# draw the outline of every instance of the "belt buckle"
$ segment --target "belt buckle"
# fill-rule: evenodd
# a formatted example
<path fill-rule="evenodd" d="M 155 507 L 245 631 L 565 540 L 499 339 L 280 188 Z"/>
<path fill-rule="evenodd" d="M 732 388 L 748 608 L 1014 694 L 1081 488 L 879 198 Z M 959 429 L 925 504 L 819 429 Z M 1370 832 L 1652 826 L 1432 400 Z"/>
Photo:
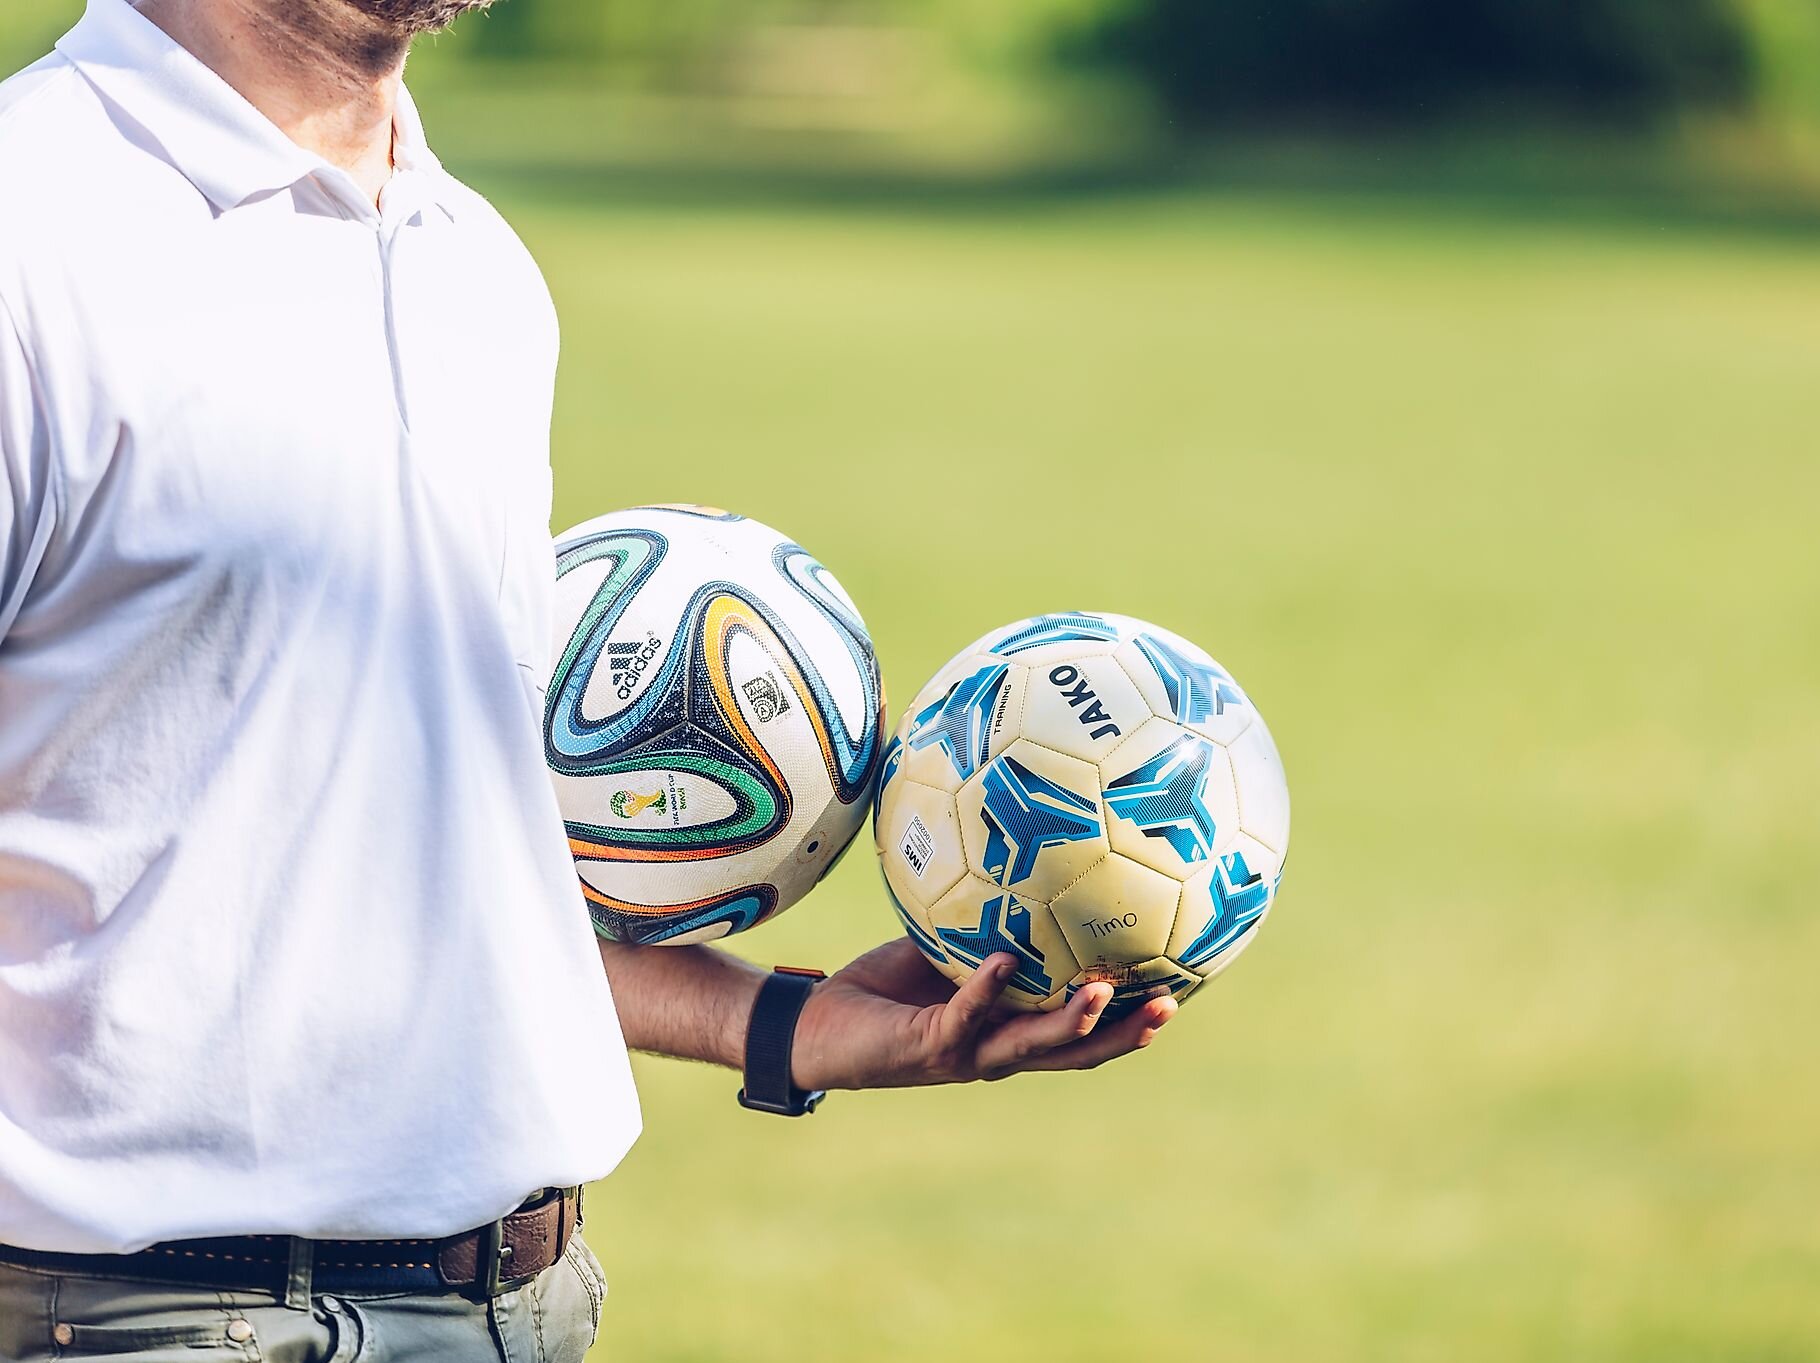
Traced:
<path fill-rule="evenodd" d="M 472 1286 L 473 1298 L 478 1301 L 489 1302 L 502 1294 L 501 1264 L 513 1252 L 511 1246 L 504 1243 L 504 1221 L 502 1217 L 480 1229 L 477 1246 L 475 1276 Z"/>

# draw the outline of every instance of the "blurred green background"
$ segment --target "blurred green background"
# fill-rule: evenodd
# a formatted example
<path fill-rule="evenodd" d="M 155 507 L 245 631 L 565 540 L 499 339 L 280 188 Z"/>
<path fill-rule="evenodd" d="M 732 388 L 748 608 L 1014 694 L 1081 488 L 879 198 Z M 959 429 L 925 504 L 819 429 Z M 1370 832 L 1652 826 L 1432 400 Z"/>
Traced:
<path fill-rule="evenodd" d="M 411 74 L 444 161 L 496 198 L 542 261 L 566 323 L 556 434 L 560 522 L 643 500 L 709 500 L 784 527 L 834 568 L 867 613 L 899 702 L 959 644 L 1008 619 L 1052 608 L 1112 609 L 1154 618 L 1209 646 L 1258 699 L 1282 746 L 1297 804 L 1293 864 L 1264 939 L 1145 1055 L 1104 1071 L 944 1092 L 841 1095 L 806 1123 L 739 1112 L 729 1074 L 641 1059 L 648 1134 L 590 1203 L 589 1233 L 615 1284 L 598 1358 L 684 1361 L 1190 1358 L 1250 1363 L 1551 1360 L 1807 1363 L 1820 1356 L 1820 916 L 1820 546 L 1820 171 L 1820 7 L 1798 0 L 1312 1 L 1238 7 L 1197 0 L 723 0 L 510 0 L 418 53 Z M 833 966 L 895 929 L 868 857 L 857 853 L 817 896 L 737 945 L 756 958 Z M 24 61 L 74 16 L 74 0 L 8 0 L 0 47 Z"/>

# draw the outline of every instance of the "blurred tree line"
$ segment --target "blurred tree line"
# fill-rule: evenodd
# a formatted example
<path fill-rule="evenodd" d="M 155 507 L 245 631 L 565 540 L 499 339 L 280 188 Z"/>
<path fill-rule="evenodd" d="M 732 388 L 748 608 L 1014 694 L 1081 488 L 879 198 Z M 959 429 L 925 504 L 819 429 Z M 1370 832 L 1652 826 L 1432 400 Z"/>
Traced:
<path fill-rule="evenodd" d="M 466 21 L 443 43 L 454 60 L 562 65 L 617 86 L 689 93 L 724 92 L 768 35 L 808 32 L 911 35 L 949 62 L 1028 83 L 1071 73 L 1113 77 L 1145 93 L 1171 126 L 1189 133 L 1217 125 L 1375 122 L 1415 124 L 1537 116 L 1553 121 L 1628 125 L 1689 110 L 1748 114 L 1780 122 L 1820 126 L 1820 0 L 1241 0 L 646 0 L 499 0 L 485 17 Z M 38 54 L 80 11 L 79 0 L 5 0 L 0 5 L 0 53 L 14 66 Z M 877 51 L 858 42 L 817 46 L 821 65 L 835 67 Z"/>
<path fill-rule="evenodd" d="M 932 34 L 957 59 L 1033 77 L 1058 70 L 1116 75 L 1142 88 L 1171 123 L 1185 131 L 1238 123 L 1373 121 L 1412 123 L 1533 115 L 1576 122 L 1625 125 L 1687 110 L 1820 115 L 1820 0 L 1243 0 L 845 0 L 501 0 L 483 23 L 469 25 L 462 39 L 490 59 L 534 59 L 609 66 L 624 80 L 667 88 L 712 87 L 727 77 L 728 57 L 757 30 L 781 27 L 916 30 Z"/>
<path fill-rule="evenodd" d="M 1118 63 L 1150 85 L 1171 115 L 1193 127 L 1220 120 L 1325 117 L 1424 120 L 1519 107 L 1570 118 L 1629 121 L 1675 107 L 1743 107 L 1751 91 L 1751 54 L 1740 12 L 1724 0 L 1273 0 L 1269 3 L 1226 4 L 1211 0 L 1121 0 L 1071 35 L 1070 47 L 1077 56 Z"/>

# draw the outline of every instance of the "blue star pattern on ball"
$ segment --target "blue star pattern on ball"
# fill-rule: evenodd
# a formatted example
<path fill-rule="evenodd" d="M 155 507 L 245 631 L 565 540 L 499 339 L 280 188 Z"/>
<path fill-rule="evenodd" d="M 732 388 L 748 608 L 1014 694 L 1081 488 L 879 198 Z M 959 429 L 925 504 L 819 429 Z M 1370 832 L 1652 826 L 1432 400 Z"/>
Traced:
<path fill-rule="evenodd" d="M 1154 635 L 1140 633 L 1135 642 L 1161 680 L 1178 723 L 1195 723 L 1223 713 L 1227 705 L 1244 704 L 1244 698 L 1227 674 L 1216 665 L 1195 660 Z"/>
<path fill-rule="evenodd" d="M 1029 878 L 1040 852 L 1047 847 L 1094 838 L 1103 831 L 1095 802 L 1044 778 L 1010 757 L 1001 757 L 986 769 L 981 817 L 988 830 L 984 869 L 998 884 L 1010 886 Z"/>
<path fill-rule="evenodd" d="M 1169 746 L 1135 770 L 1108 784 L 1105 799 L 1113 815 L 1132 822 L 1148 837 L 1165 839 L 1184 863 L 1204 862 L 1211 854 L 1216 834 L 1215 822 L 1205 799 L 1214 756 L 1212 744 L 1196 735 L 1182 734 Z"/>
<path fill-rule="evenodd" d="M 1018 966 L 1009 981 L 1010 985 L 1031 994 L 1046 998 L 1053 988 L 1042 954 L 1034 947 L 1031 928 L 1031 910 L 1014 895 L 1004 894 L 983 902 L 977 926 L 970 928 L 937 927 L 936 932 L 942 943 L 956 959 L 977 968 L 989 956 L 996 952 L 1010 953 L 1018 959 Z"/>
<path fill-rule="evenodd" d="M 1111 641 L 1118 638 L 1117 627 L 1097 616 L 1083 613 L 1059 613 L 1036 618 L 993 644 L 988 651 L 1002 655 L 1013 655 L 1019 652 L 1061 642 Z"/>
<path fill-rule="evenodd" d="M 1210 889 L 1213 911 L 1207 924 L 1179 955 L 1180 964 L 1199 968 L 1225 950 L 1261 916 L 1272 898 L 1273 887 L 1266 885 L 1262 877 L 1250 870 L 1241 851 L 1219 859 L 1219 868 L 1211 878 Z"/>
<path fill-rule="evenodd" d="M 915 715 L 908 737 L 908 746 L 915 751 L 937 746 L 945 753 L 962 781 L 977 772 L 987 753 L 993 711 L 1004 691 L 1009 668 L 1007 664 L 989 664 L 959 682 L 945 695 Z"/>

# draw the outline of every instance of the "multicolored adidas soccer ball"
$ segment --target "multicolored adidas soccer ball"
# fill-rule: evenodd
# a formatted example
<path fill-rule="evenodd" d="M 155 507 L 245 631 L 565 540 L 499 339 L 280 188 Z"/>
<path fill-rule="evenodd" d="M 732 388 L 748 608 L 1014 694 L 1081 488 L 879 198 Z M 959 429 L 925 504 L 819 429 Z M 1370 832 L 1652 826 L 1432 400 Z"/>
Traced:
<path fill-rule="evenodd" d="M 830 869 L 862 825 L 880 761 L 884 690 L 862 616 L 830 572 L 798 545 L 756 521 L 705 507 L 640 507 L 587 521 L 557 539 L 557 655 L 544 709 L 546 754 L 594 925 L 606 938 L 637 943 L 694 943 L 745 930 L 796 902 Z"/>
<path fill-rule="evenodd" d="M 1129 1007 L 1163 990 L 1181 999 L 1228 966 L 1253 938 L 1275 898 L 1289 841 L 1289 800 L 1283 767 L 1265 722 L 1230 675 L 1199 648 L 1166 630 L 1123 616 L 1067 612 L 1027 620 L 986 635 L 950 662 L 913 699 L 885 753 L 873 829 L 885 879 L 908 935 L 934 965 L 959 984 L 993 953 L 1010 952 L 1019 962 L 1005 999 L 1024 1009 L 1053 1009 L 1087 981 L 1112 982 L 1115 1007 Z"/>

